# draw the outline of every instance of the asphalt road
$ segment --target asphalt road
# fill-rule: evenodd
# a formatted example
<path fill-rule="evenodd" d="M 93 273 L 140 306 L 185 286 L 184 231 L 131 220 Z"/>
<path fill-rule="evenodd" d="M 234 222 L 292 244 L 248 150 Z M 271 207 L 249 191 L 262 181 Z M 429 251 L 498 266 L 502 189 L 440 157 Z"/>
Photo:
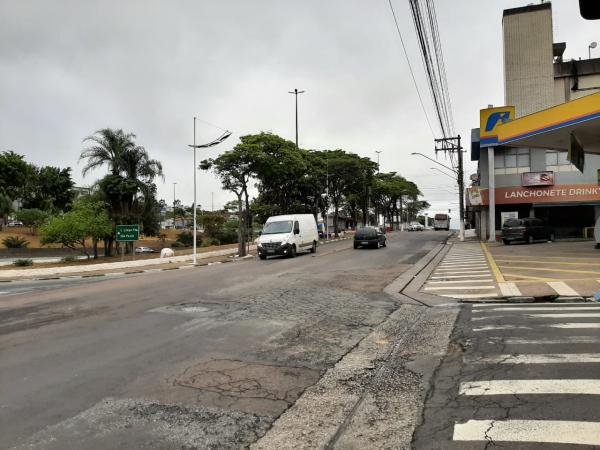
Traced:
<path fill-rule="evenodd" d="M 154 273 L 105 280 L 39 281 L 0 285 L 0 434 L 2 448 L 61 449 L 99 448 L 148 449 L 240 448 L 253 442 L 265 432 L 273 421 L 345 354 L 399 306 L 381 290 L 446 237 L 445 232 L 390 233 L 387 248 L 353 250 L 351 240 L 320 247 L 316 255 L 300 255 L 294 259 L 251 260 L 179 271 Z"/>
<path fill-rule="evenodd" d="M 425 405 L 422 424 L 415 433 L 413 444 L 416 449 L 458 449 L 462 450 L 504 448 L 519 450 L 558 449 L 600 449 L 600 352 L 600 305 L 591 303 L 577 304 L 537 303 L 533 304 L 476 305 L 463 307 L 452 336 L 448 352 L 435 377 Z"/>

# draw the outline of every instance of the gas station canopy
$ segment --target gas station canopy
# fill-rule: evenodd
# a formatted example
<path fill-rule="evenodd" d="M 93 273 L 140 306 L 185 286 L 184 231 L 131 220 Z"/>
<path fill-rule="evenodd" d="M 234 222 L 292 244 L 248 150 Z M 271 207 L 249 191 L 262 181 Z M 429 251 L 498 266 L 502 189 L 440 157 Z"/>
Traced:
<path fill-rule="evenodd" d="M 583 97 L 502 124 L 497 127 L 497 145 L 520 147 L 541 148 L 563 150 L 569 150 L 572 136 L 574 136 L 586 153 L 600 154 L 600 92 Z"/>

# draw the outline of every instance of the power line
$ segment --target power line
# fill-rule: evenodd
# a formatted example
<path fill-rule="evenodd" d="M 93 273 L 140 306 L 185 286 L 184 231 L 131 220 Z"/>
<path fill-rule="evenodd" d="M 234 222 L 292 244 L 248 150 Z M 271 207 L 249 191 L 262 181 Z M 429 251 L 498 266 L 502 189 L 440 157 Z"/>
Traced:
<path fill-rule="evenodd" d="M 391 0 L 388 0 L 395 24 L 397 32 L 401 42 L 406 61 L 408 65 L 415 88 L 417 92 L 420 103 L 430 130 L 433 137 L 435 134 L 432 127 L 424 105 L 415 77 L 407 52 L 397 19 Z"/>

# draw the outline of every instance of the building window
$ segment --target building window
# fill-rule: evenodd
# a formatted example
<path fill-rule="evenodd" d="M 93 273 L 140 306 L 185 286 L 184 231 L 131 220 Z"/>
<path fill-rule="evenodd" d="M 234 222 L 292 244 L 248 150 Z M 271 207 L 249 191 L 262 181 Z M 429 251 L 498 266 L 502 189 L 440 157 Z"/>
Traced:
<path fill-rule="evenodd" d="M 567 158 L 567 151 L 546 150 L 546 170 L 557 172 L 562 172 L 577 171 L 577 168 L 570 163 Z"/>
<path fill-rule="evenodd" d="M 527 148 L 508 148 L 495 151 L 495 175 L 512 174 L 517 174 L 530 171 L 530 150 Z"/>

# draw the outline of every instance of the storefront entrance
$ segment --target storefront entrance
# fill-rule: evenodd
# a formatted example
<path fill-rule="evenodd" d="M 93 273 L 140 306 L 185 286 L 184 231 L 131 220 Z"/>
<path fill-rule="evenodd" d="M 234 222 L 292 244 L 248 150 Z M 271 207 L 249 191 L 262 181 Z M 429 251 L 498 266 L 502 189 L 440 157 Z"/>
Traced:
<path fill-rule="evenodd" d="M 580 238 L 584 237 L 584 228 L 595 226 L 595 211 L 599 205 L 572 205 L 568 206 L 534 205 L 535 217 L 542 219 L 547 224 L 553 228 L 557 239 L 566 238 Z"/>

